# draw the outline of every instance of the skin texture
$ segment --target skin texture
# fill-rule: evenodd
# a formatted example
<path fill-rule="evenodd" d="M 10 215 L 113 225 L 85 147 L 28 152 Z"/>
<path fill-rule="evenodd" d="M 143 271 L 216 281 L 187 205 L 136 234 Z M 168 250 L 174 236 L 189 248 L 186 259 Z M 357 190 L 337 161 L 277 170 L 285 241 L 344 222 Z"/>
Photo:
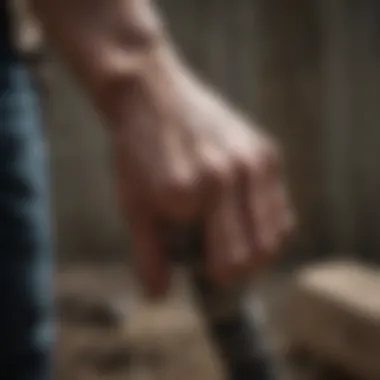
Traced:
<path fill-rule="evenodd" d="M 211 282 L 226 285 L 250 276 L 272 260 L 279 251 L 285 237 L 291 232 L 294 222 L 281 176 L 281 157 L 277 146 L 259 127 L 242 115 L 211 89 L 197 79 L 176 54 L 168 37 L 162 21 L 152 3 L 146 0 L 33 0 L 32 4 L 48 36 L 89 94 L 99 112 L 103 114 L 108 122 L 112 144 L 116 180 L 121 210 L 127 222 L 134 246 L 135 268 L 148 295 L 157 296 L 165 294 L 170 280 L 170 257 L 164 229 L 169 225 L 197 226 L 204 242 L 204 270 Z"/>

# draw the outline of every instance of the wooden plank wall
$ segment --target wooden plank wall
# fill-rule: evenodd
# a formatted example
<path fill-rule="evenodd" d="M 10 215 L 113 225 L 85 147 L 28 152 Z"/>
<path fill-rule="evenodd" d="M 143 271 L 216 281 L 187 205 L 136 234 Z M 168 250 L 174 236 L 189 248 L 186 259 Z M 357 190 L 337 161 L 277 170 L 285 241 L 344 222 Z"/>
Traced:
<path fill-rule="evenodd" d="M 329 255 L 333 252 L 344 255 L 359 255 L 366 258 L 379 259 L 380 238 L 377 230 L 380 222 L 380 171 L 377 167 L 380 160 L 380 111 L 379 18 L 380 6 L 376 0 L 362 0 L 358 2 L 346 0 L 239 0 L 229 1 L 207 0 L 159 0 L 158 4 L 167 19 L 174 40 L 178 47 L 200 76 L 218 88 L 230 99 L 277 137 L 283 143 L 287 161 L 286 169 L 294 202 L 299 214 L 300 232 L 291 252 L 302 259 Z M 107 163 L 107 149 L 98 121 L 60 66 L 52 58 L 44 65 L 49 93 L 47 101 L 48 127 L 52 145 L 54 196 L 60 252 L 65 256 L 77 255 L 76 251 L 92 255 L 93 250 L 106 257 L 111 252 L 124 249 L 122 229 L 112 196 L 112 188 Z"/>

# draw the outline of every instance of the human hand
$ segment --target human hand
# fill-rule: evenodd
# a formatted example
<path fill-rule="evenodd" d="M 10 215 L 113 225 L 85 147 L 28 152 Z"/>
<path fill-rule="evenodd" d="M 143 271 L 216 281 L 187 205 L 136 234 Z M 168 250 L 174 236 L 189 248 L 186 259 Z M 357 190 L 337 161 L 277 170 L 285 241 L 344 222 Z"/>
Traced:
<path fill-rule="evenodd" d="M 235 110 L 210 89 L 198 82 L 176 61 L 169 59 L 164 54 L 151 79 L 133 84 L 129 89 L 128 104 L 119 115 L 119 124 L 112 133 L 114 148 L 118 187 L 123 211 L 129 226 L 134 249 L 134 258 L 140 279 L 150 294 L 163 294 L 168 286 L 170 275 L 170 257 L 162 228 L 166 223 L 200 225 L 205 245 L 204 269 L 210 280 L 218 284 L 227 284 L 250 275 L 274 258 L 285 238 L 293 228 L 293 215 L 287 202 L 286 193 L 280 172 L 281 160 L 277 146 L 256 126 Z"/>

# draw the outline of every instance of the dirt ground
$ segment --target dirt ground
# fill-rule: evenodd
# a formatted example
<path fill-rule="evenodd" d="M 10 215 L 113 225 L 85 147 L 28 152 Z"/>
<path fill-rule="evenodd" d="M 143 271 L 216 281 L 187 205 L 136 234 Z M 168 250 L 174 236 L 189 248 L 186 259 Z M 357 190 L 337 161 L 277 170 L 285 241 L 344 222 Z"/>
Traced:
<path fill-rule="evenodd" d="M 136 286 L 125 268 L 120 266 L 98 268 L 86 266 L 77 266 L 58 271 L 56 278 L 56 304 L 59 320 L 59 336 L 56 352 L 56 380 L 63 380 L 207 380 L 224 380 L 223 367 L 213 348 L 191 296 L 191 291 L 182 272 L 178 272 L 174 279 L 171 294 L 164 300 L 155 304 L 143 303 Z M 270 339 L 277 352 L 281 371 L 281 379 L 294 380 L 327 380 L 326 376 L 318 374 L 315 368 L 293 368 L 283 359 L 286 349 L 286 344 L 281 337 L 281 331 L 276 324 L 281 316 L 281 302 L 284 298 L 286 280 L 273 277 L 269 279 L 260 288 L 268 315 Z"/>

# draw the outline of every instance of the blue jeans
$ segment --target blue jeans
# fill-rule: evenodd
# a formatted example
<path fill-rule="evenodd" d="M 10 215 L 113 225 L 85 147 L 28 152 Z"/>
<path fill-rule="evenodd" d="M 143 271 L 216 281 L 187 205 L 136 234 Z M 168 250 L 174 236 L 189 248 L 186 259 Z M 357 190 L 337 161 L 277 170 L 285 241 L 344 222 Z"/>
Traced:
<path fill-rule="evenodd" d="M 45 380 L 50 378 L 50 361 L 52 337 L 51 311 L 51 244 L 48 197 L 45 142 L 41 128 L 41 117 L 37 97 L 30 79 L 22 62 L 12 51 L 4 27 L 0 25 L 0 253 L 0 377 L 9 380 Z"/>

